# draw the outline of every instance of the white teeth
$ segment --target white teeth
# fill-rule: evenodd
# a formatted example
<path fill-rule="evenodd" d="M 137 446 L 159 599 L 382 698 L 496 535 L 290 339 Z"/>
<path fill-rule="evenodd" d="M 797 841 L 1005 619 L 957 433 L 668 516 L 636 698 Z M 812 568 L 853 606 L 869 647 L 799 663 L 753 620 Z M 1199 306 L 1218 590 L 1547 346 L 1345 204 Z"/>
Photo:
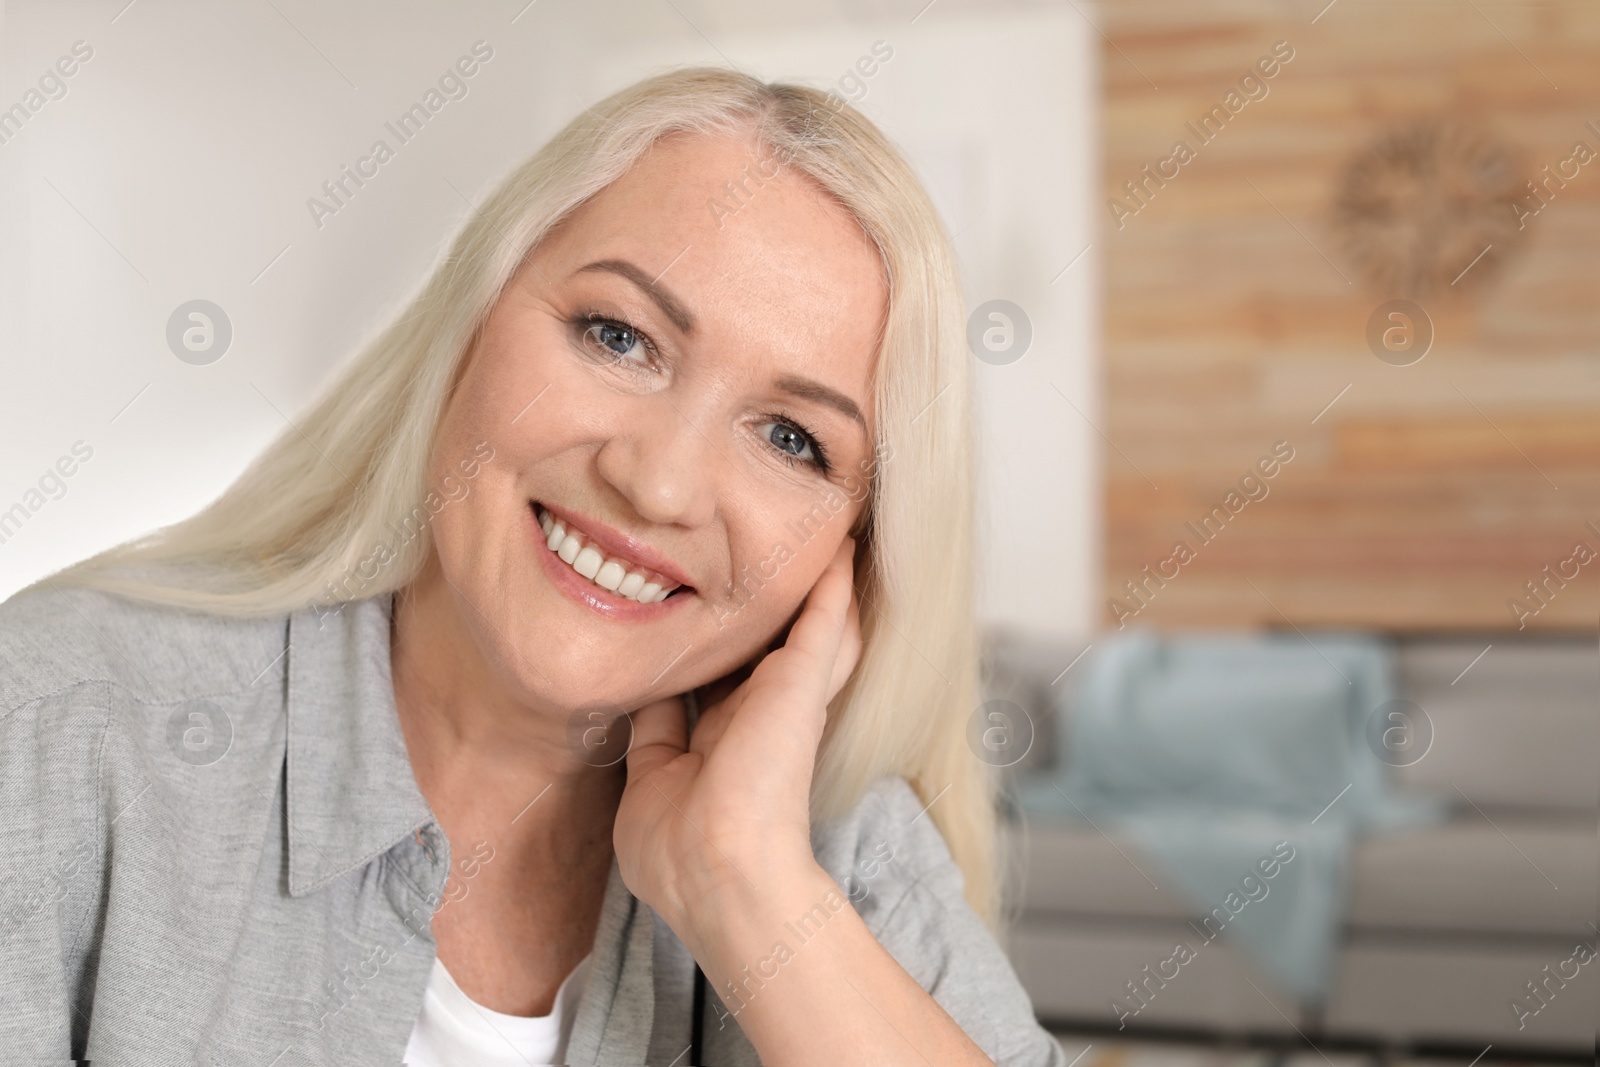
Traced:
<path fill-rule="evenodd" d="M 598 572 L 604 558 L 598 551 L 591 546 L 584 546 L 572 562 L 573 569 L 587 578 L 593 580 Z"/>
<path fill-rule="evenodd" d="M 598 570 L 593 580 L 599 585 L 611 591 L 617 591 L 626 573 L 621 565 L 615 561 L 607 560 Z"/>
<path fill-rule="evenodd" d="M 606 558 L 596 547 L 585 544 L 582 534 L 576 530 L 568 531 L 564 524 L 539 507 L 537 515 L 547 548 L 580 574 L 603 588 L 643 604 L 657 603 L 665 599 L 677 586 L 645 568 L 634 568 L 627 560 Z"/>

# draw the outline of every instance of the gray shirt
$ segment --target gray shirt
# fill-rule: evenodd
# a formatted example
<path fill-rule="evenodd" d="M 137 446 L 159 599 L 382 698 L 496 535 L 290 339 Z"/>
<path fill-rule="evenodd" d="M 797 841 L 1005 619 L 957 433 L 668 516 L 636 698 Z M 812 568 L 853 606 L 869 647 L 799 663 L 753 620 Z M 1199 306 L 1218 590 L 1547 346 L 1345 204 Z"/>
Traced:
<path fill-rule="evenodd" d="M 453 899 L 451 850 L 413 776 L 396 715 L 390 672 L 390 595 L 272 618 L 236 619 L 135 603 L 96 592 L 46 587 L 16 595 L 0 607 L 0 1059 L 11 1062 L 166 1065 L 398 1064 L 416 1018 L 435 954 L 430 916 Z M 1063 1067 L 1062 1049 L 1039 1024 L 1006 956 L 963 898 L 961 872 L 904 778 L 878 779 L 848 815 L 813 826 L 814 853 L 886 949 L 1001 1067 Z M 572 1064 L 687 1064 L 694 961 L 671 930 L 626 889 L 613 862 L 590 964 L 567 1049 Z M 703 1062 L 726 1067 L 760 1063 L 718 996 L 706 996 Z M 493 846 L 455 858 L 453 887 L 466 887 Z"/>

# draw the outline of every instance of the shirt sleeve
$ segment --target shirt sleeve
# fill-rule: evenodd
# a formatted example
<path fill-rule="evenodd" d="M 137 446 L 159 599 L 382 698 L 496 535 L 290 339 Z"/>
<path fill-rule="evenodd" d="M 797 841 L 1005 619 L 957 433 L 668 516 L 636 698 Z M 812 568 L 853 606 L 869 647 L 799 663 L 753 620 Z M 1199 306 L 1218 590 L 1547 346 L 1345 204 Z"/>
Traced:
<path fill-rule="evenodd" d="M 916 793 L 905 779 L 896 776 L 876 782 L 857 810 L 859 819 L 854 862 L 839 883 L 878 940 L 999 1067 L 1066 1067 L 1067 1058 L 1058 1041 L 1036 1020 L 1030 999 L 998 941 L 964 898 L 964 877 Z"/>
<path fill-rule="evenodd" d="M 0 1016 L 0 1042 L 8 1062 L 68 1063 L 86 1035 L 87 1003 L 78 1004 L 80 984 L 93 935 L 91 919 L 103 869 L 101 827 L 94 805 L 94 782 L 87 772 L 97 760 L 104 736 L 104 702 L 94 685 L 84 685 L 0 710 L 0 810 L 6 814 L 0 829 L 0 1000 L 7 1008 Z"/>

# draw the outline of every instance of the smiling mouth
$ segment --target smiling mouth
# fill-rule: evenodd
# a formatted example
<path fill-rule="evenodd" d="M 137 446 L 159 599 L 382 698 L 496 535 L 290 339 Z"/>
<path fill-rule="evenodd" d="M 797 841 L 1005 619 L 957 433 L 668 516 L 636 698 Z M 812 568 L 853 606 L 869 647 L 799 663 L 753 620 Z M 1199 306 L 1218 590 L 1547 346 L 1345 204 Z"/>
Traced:
<path fill-rule="evenodd" d="M 658 603 L 673 595 L 690 593 L 694 590 L 624 557 L 603 552 L 580 530 L 554 517 L 535 501 L 535 513 L 546 539 L 546 548 L 575 573 L 602 589 L 641 604 Z"/>

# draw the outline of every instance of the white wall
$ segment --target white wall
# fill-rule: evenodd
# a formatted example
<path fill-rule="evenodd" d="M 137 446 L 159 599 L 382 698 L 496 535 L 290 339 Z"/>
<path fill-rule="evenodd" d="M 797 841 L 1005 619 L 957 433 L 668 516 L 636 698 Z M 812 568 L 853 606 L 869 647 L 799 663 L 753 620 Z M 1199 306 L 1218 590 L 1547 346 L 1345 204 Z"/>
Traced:
<path fill-rule="evenodd" d="M 0 50 L 0 109 L 12 106 L 80 39 L 94 53 L 0 150 L 0 508 L 42 503 L 0 546 L 0 597 L 89 552 L 185 516 L 215 495 L 417 286 L 477 198 L 585 104 L 665 64 L 730 62 L 755 74 L 833 84 L 880 39 L 895 53 L 870 80 L 860 106 L 908 151 L 956 234 L 969 308 L 998 297 L 1023 307 L 1035 333 L 1026 357 L 1008 366 L 980 364 L 983 620 L 1054 635 L 1092 628 L 1099 557 L 1098 415 L 1096 249 L 1060 273 L 1094 239 L 1095 35 L 1082 15 L 966 12 L 947 4 L 863 23 L 837 16 L 796 25 L 784 4 L 504 3 L 327 7 L 302 0 L 242 5 L 142 1 L 72 5 L 11 2 Z M 339 213 L 315 224 L 305 202 L 386 132 L 384 128 L 480 38 L 495 56 Z M 177 305 L 201 297 L 224 308 L 235 334 L 226 356 L 204 367 L 179 361 L 166 346 L 166 322 Z M 28 491 L 78 441 L 94 451 L 55 500 Z"/>

